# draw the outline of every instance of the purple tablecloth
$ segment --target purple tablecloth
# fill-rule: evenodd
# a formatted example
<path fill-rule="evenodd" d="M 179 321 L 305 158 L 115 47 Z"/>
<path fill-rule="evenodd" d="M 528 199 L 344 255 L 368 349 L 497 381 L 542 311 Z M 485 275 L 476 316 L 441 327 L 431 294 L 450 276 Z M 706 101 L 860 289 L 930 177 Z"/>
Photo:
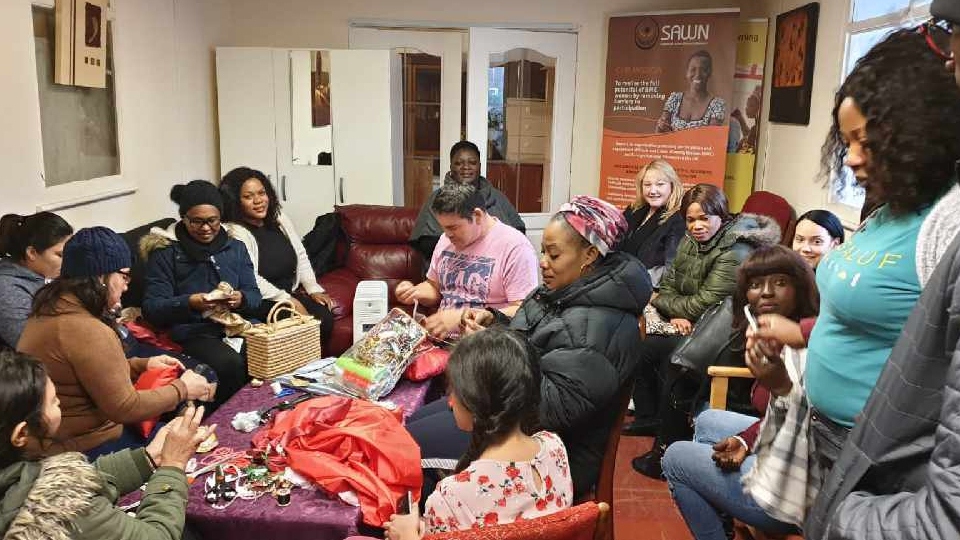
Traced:
<path fill-rule="evenodd" d="M 207 540 L 219 539 L 236 540 L 272 538 L 286 540 L 308 540 L 339 539 L 356 534 L 361 511 L 321 492 L 293 489 L 291 505 L 279 508 L 274 497 L 266 495 L 255 501 L 237 500 L 224 510 L 216 510 L 204 501 L 203 482 L 197 481 L 191 486 L 187 510 L 187 521 Z M 229 400 L 204 423 L 217 423 L 220 446 L 241 450 L 248 449 L 254 433 L 242 433 L 232 428 L 230 421 L 237 412 L 259 410 L 281 401 L 274 397 L 269 387 L 265 385 L 260 388 L 245 387 Z M 402 380 L 387 398 L 402 407 L 405 418 L 423 405 L 430 389 L 430 382 L 416 383 Z"/>

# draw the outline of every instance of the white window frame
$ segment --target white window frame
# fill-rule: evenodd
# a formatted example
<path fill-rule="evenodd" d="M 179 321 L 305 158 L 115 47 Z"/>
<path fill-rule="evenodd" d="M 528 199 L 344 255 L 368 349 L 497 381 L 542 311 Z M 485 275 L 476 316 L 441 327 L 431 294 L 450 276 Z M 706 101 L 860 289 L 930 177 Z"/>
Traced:
<path fill-rule="evenodd" d="M 121 103 L 122 99 L 120 90 L 122 69 L 118 51 L 120 49 L 116 21 L 117 20 L 115 3 L 111 0 L 107 4 L 106 16 L 112 25 L 113 41 L 113 82 L 119 174 L 82 180 L 78 180 L 55 186 L 46 186 L 42 142 L 42 136 L 38 137 L 41 142 L 40 162 L 38 163 L 39 179 L 43 187 L 42 197 L 37 205 L 37 211 L 59 211 L 131 194 L 137 191 L 138 183 L 131 177 L 122 175 L 126 168 L 123 149 L 123 119 Z M 55 0 L 31 0 L 31 6 L 55 9 Z M 39 118 L 39 101 L 37 101 L 37 113 Z"/>
<path fill-rule="evenodd" d="M 852 69 L 853 63 L 850 58 L 852 38 L 856 35 L 883 29 L 893 30 L 900 27 L 916 25 L 930 17 L 929 8 L 930 0 L 912 0 L 907 7 L 882 15 L 859 21 L 853 21 L 853 4 L 858 0 L 847 0 L 846 5 L 844 40 L 844 53 L 841 59 L 840 80 L 837 85 L 841 84 L 848 74 L 848 66 Z M 836 213 L 848 224 L 856 224 L 859 220 L 858 214 L 862 201 L 858 199 L 839 199 L 836 193 L 839 178 L 835 177 L 830 182 L 827 203 L 829 208 Z M 846 181 L 853 181 L 851 175 L 846 175 Z"/>

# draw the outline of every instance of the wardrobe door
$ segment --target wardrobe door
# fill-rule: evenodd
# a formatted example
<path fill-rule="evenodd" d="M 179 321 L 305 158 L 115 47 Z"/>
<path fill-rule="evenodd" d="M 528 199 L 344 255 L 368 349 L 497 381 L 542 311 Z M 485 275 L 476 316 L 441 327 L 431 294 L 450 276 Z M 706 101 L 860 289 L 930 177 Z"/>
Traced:
<path fill-rule="evenodd" d="M 262 171 L 276 182 L 277 176 L 274 99 L 273 51 L 268 48 L 221 47 L 216 49 L 216 69 L 221 175 L 238 166 L 248 166 Z"/>

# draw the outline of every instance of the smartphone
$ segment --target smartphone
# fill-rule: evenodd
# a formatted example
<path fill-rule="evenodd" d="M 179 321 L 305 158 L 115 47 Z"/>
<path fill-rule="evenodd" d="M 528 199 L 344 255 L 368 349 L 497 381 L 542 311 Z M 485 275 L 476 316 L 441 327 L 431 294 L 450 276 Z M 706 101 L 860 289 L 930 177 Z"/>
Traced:
<path fill-rule="evenodd" d="M 402 515 L 410 514 L 414 504 L 411 491 L 407 491 L 406 495 L 401 497 L 400 498 L 397 503 L 397 514 Z"/>
<path fill-rule="evenodd" d="M 749 325 L 754 332 L 758 331 L 759 327 L 758 323 L 756 319 L 752 313 L 749 305 L 744 305 L 744 313 Z"/>

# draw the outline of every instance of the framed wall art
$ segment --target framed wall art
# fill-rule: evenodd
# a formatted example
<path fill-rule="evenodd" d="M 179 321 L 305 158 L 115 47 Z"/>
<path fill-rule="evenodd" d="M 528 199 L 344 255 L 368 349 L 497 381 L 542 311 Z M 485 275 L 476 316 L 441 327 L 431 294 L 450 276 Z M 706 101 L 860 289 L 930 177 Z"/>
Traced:
<path fill-rule="evenodd" d="M 809 122 L 819 10 L 819 3 L 813 2 L 777 16 L 776 25 L 774 59 L 772 72 L 771 95 L 769 120 L 775 122 L 805 125 Z"/>

